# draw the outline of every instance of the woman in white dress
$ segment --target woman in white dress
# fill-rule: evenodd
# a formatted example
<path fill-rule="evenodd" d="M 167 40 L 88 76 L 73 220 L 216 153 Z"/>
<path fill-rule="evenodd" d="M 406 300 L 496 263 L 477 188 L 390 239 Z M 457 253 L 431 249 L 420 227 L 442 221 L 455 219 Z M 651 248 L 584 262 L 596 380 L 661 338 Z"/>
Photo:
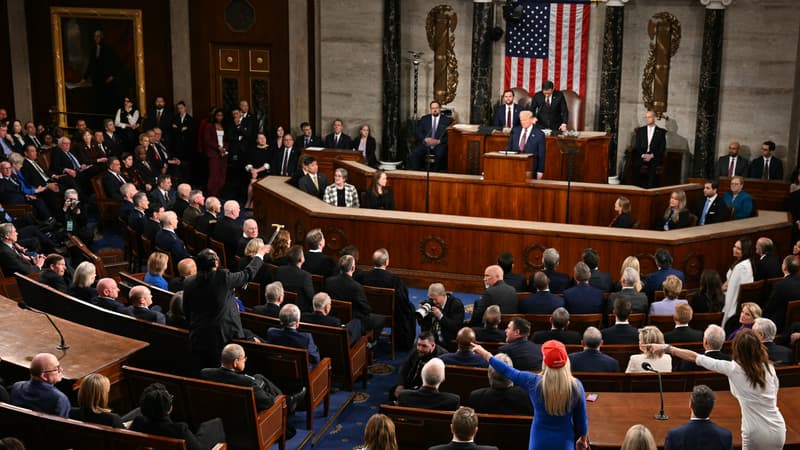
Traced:
<path fill-rule="evenodd" d="M 673 347 L 667 344 L 652 344 L 648 346 L 654 351 L 664 351 L 682 359 L 693 362 L 702 367 L 728 376 L 731 393 L 738 401 L 741 409 L 742 422 L 741 429 L 743 450 L 763 450 L 783 448 L 786 434 L 786 428 L 783 416 L 777 406 L 777 399 L 779 384 L 773 365 L 769 361 L 767 351 L 756 334 L 751 330 L 745 330 L 737 334 L 733 342 L 733 361 L 718 360 L 684 349 Z"/>
<path fill-rule="evenodd" d="M 724 329 L 727 321 L 737 313 L 737 300 L 741 283 L 752 283 L 754 279 L 753 276 L 753 242 L 748 238 L 743 238 L 736 241 L 733 247 L 733 255 L 736 259 L 727 272 L 726 280 L 722 287 L 722 289 L 725 294 L 725 301 L 723 309 L 723 319 L 721 325 Z"/>
<path fill-rule="evenodd" d="M 663 351 L 652 351 L 648 344 L 664 344 L 664 338 L 663 334 L 656 326 L 647 326 L 639 329 L 639 345 L 642 353 L 631 355 L 626 371 L 626 373 L 641 373 L 646 371 L 642 367 L 642 363 L 647 362 L 656 370 L 660 372 L 672 372 L 672 360 L 670 355 L 666 355 Z"/>

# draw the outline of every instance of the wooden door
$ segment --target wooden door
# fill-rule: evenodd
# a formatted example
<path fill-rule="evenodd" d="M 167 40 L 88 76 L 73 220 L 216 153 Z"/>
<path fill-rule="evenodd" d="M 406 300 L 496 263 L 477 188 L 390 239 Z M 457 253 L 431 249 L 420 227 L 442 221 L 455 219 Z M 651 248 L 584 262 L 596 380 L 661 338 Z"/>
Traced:
<path fill-rule="evenodd" d="M 270 100 L 270 51 L 269 47 L 219 44 L 212 44 L 212 74 L 211 97 L 216 105 L 228 111 L 239 105 L 240 100 L 248 100 L 250 107 L 250 113 L 255 114 L 259 121 L 259 130 L 263 130 L 271 125 L 269 110 Z"/>

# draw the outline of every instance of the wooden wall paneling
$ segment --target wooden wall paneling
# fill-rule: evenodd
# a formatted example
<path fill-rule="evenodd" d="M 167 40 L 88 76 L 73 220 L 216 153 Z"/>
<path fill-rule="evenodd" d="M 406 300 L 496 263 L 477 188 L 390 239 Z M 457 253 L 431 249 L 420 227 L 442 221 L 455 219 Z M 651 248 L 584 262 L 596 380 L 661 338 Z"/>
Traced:
<path fill-rule="evenodd" d="M 0 65 L 0 86 L 4 86 L 0 91 L 0 107 L 7 110 L 9 119 L 15 117 L 15 109 L 13 91 L 14 93 L 13 79 L 11 65 L 7 63 Z M 7 12 L 8 10 L 7 0 L 0 0 L 0 11 L 3 17 L 1 20 L 6 22 L 0 31 L 0 61 L 8 62 L 11 61 L 10 41 L 10 37 L 7 20 L 9 20 Z"/>

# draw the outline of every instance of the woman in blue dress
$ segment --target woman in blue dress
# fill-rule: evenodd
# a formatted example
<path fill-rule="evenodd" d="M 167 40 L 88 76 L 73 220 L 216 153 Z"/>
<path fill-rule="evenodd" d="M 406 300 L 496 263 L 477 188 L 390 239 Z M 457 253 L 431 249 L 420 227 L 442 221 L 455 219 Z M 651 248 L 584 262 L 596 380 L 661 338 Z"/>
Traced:
<path fill-rule="evenodd" d="M 541 375 L 517 370 L 496 358 L 479 345 L 473 344 L 473 352 L 487 359 L 492 367 L 519 386 L 527 390 L 534 408 L 534 416 L 530 433 L 529 450 L 584 450 L 589 448 L 588 429 L 588 418 L 584 390 L 581 382 L 572 376 L 568 356 L 564 345 L 560 342 L 552 340 L 542 344 L 543 368 Z M 579 436 L 576 442 L 575 435 Z"/>

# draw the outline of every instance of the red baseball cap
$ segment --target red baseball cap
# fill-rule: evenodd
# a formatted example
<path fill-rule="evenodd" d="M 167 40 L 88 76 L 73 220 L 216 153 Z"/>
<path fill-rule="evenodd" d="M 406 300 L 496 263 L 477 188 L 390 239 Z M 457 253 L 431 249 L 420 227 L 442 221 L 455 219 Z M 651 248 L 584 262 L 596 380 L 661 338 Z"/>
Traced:
<path fill-rule="evenodd" d="M 568 357 L 564 344 L 559 341 L 553 340 L 549 340 L 542 345 L 542 352 L 545 365 L 550 368 L 560 368 L 565 367 Z"/>

